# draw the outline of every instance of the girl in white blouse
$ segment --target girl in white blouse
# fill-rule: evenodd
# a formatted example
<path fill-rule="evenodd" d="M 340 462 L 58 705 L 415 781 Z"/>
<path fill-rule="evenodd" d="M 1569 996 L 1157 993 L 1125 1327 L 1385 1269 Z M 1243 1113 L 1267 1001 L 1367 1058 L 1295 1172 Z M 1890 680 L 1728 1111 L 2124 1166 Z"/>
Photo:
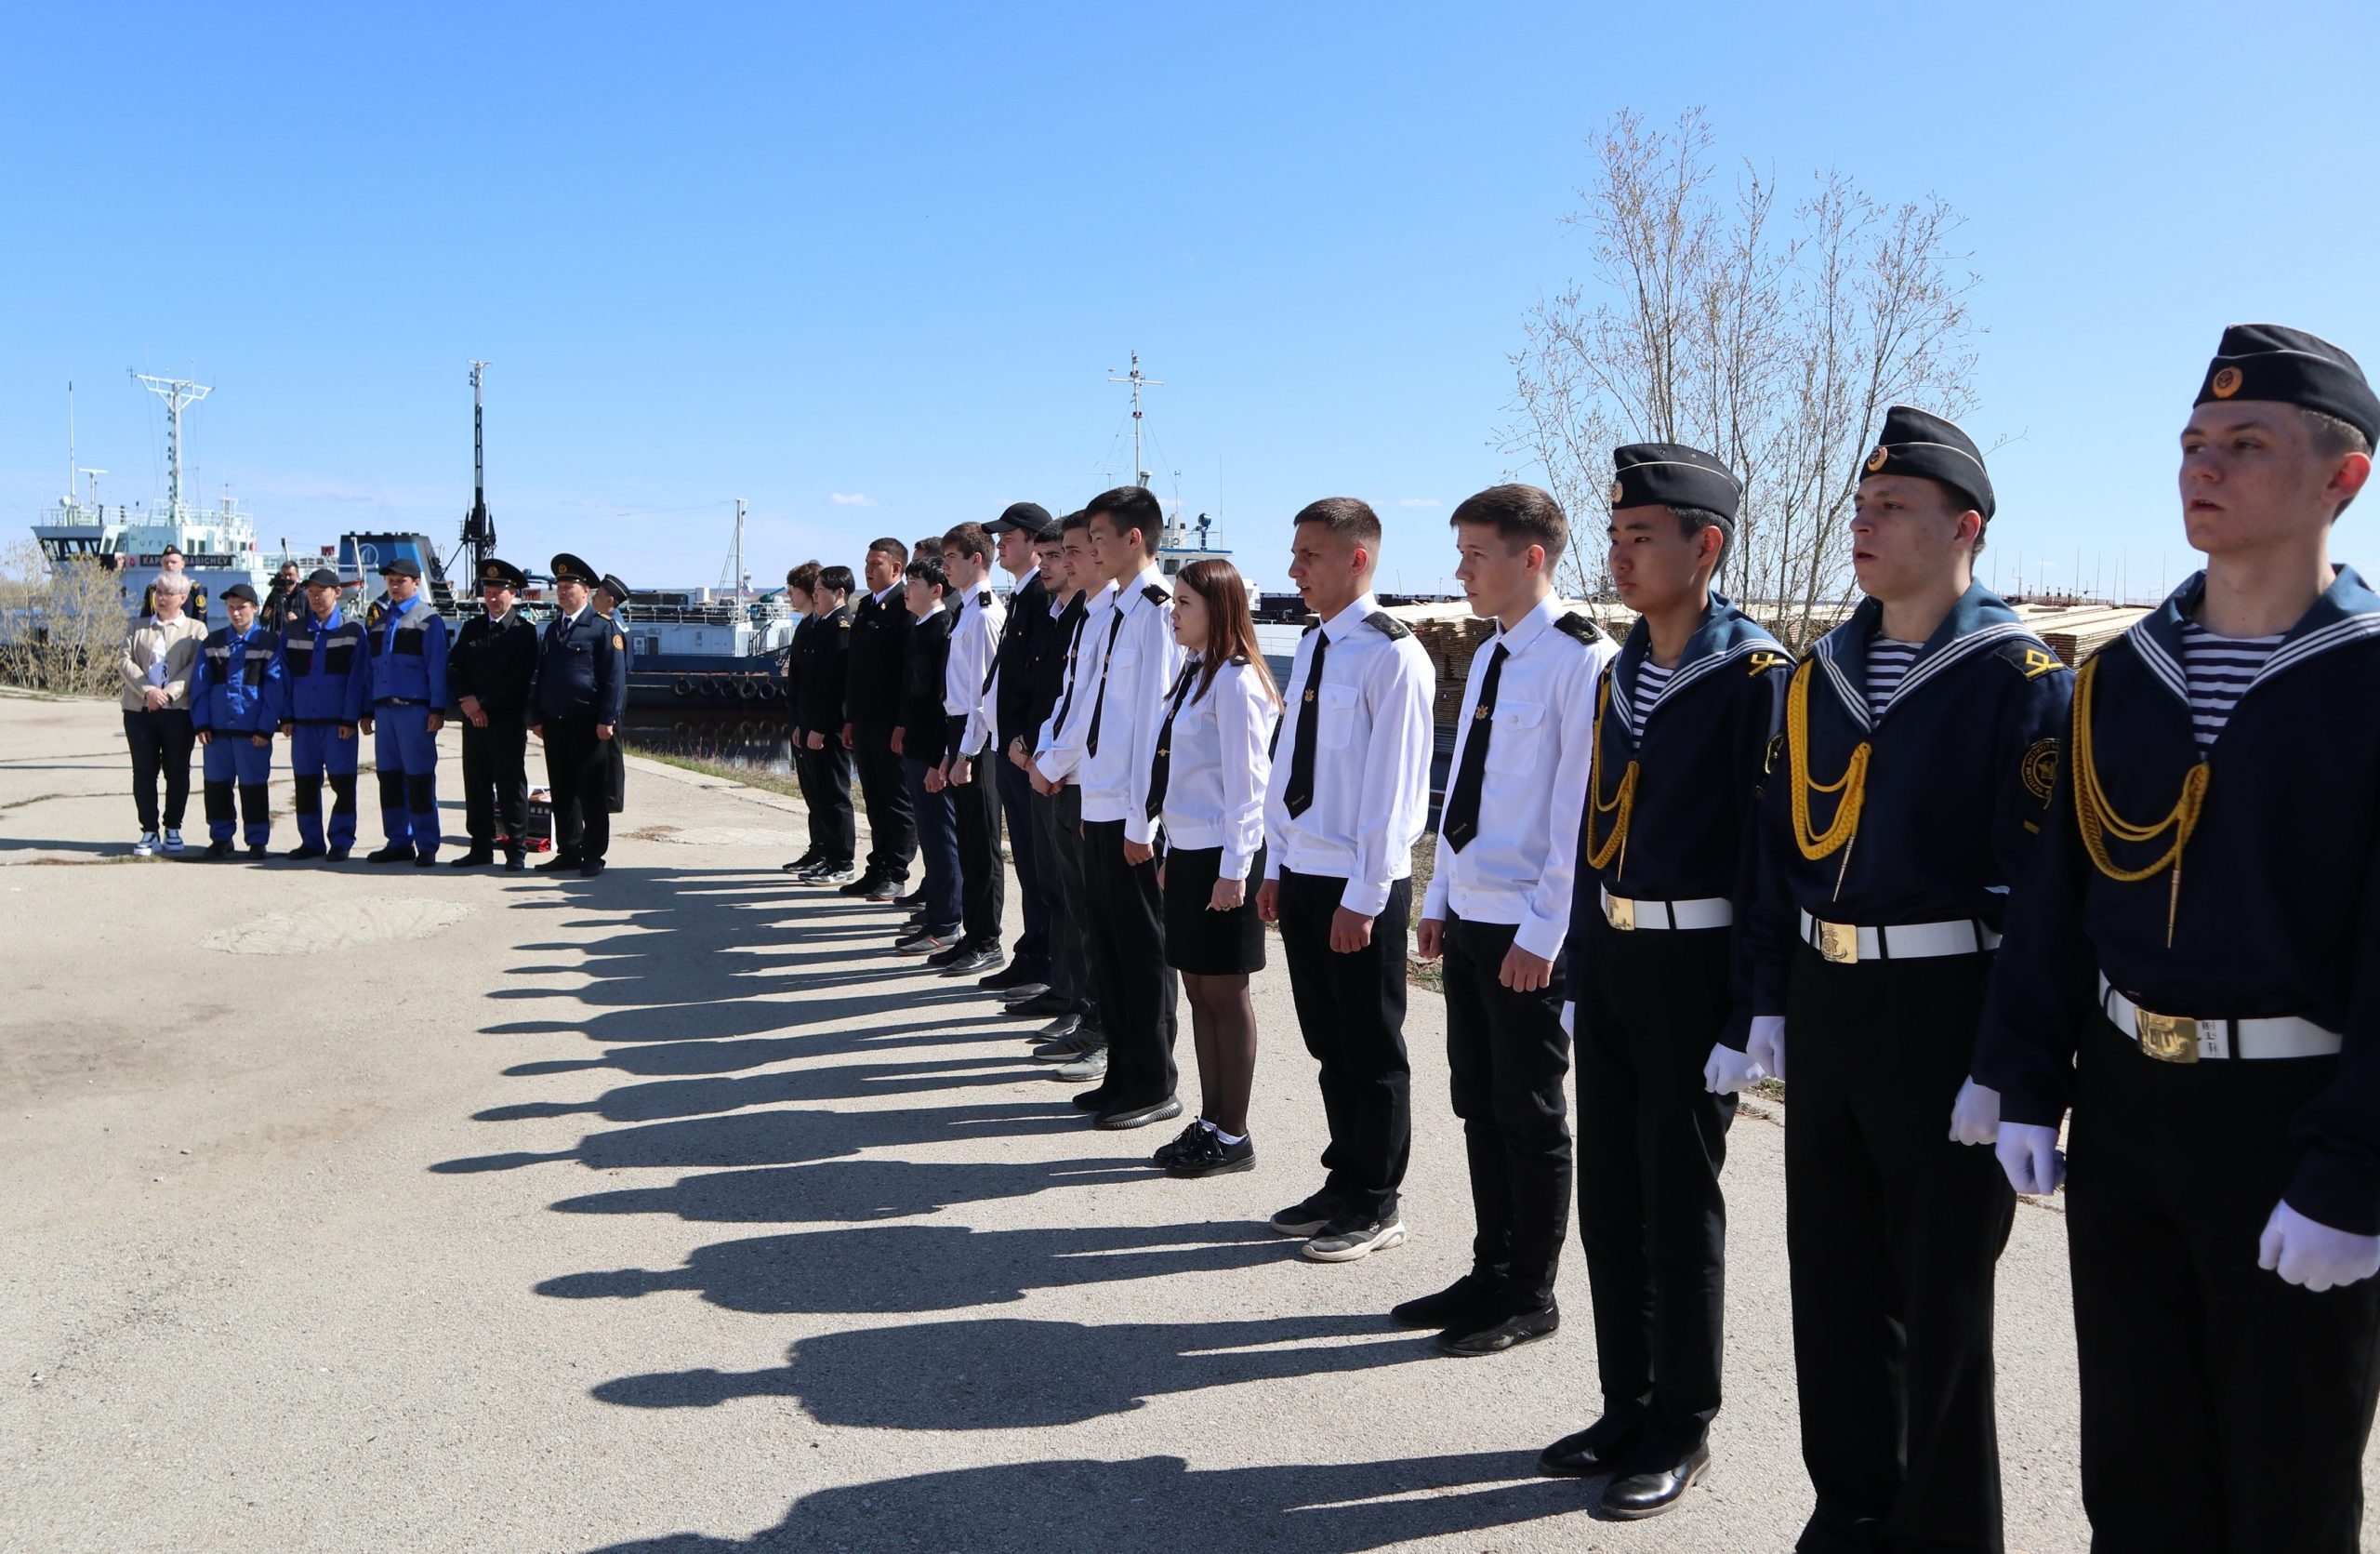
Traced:
<path fill-rule="evenodd" d="M 1151 774 L 1151 812 L 1160 817 L 1167 851 L 1159 879 L 1164 894 L 1167 960 L 1180 974 L 1189 1006 L 1202 1099 L 1201 1116 L 1152 1159 L 1176 1176 L 1200 1176 L 1250 1169 L 1255 1157 L 1247 1120 L 1257 1043 L 1249 976 L 1264 963 L 1264 931 L 1253 910 L 1251 882 L 1262 882 L 1263 864 L 1263 801 L 1281 699 L 1257 646 L 1246 583 L 1228 562 L 1208 559 L 1188 564 L 1175 578 L 1173 632 L 1191 657 L 1169 692 Z"/>

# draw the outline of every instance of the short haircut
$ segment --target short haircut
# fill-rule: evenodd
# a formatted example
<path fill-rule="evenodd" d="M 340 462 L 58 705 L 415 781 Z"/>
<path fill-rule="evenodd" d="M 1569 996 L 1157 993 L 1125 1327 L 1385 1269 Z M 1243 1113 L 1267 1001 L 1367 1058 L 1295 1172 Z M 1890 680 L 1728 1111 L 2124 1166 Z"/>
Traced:
<path fill-rule="evenodd" d="M 1523 550 L 1531 545 L 1542 546 L 1549 571 L 1566 551 L 1570 525 L 1558 501 L 1542 488 L 1522 484 L 1506 484 L 1488 488 L 1461 501 L 1449 518 L 1450 526 L 1480 525 L 1493 528 L 1507 543 Z"/>
<path fill-rule="evenodd" d="M 1090 510 L 1084 509 L 1067 514 L 1060 521 L 1060 531 L 1062 538 L 1064 533 L 1078 530 L 1087 530 L 1091 518 Z"/>
<path fill-rule="evenodd" d="M 169 593 L 186 596 L 191 592 L 192 584 L 186 576 L 178 574 L 160 573 L 151 585 L 152 593 Z"/>
<path fill-rule="evenodd" d="M 939 557 L 921 555 L 917 559 L 909 562 L 905 569 L 905 576 L 907 579 L 921 581 L 934 589 L 946 591 L 948 587 L 947 574 Z"/>
<path fill-rule="evenodd" d="M 807 593 L 814 591 L 822 570 L 821 564 L 815 561 L 808 561 L 790 569 L 787 576 L 787 587 Z"/>
<path fill-rule="evenodd" d="M 887 537 L 873 539 L 867 547 L 869 553 L 883 552 L 892 556 L 897 565 L 906 565 L 909 554 L 908 548 L 898 539 Z"/>
<path fill-rule="evenodd" d="M 963 558 L 972 560 L 980 557 L 989 562 L 994 547 L 991 538 L 980 524 L 970 522 L 956 525 L 945 532 L 941 542 L 943 548 L 957 551 Z"/>
<path fill-rule="evenodd" d="M 2301 406 L 2300 413 L 2304 419 L 2313 450 L 2318 458 L 2333 459 L 2354 454 L 2371 455 L 2373 449 L 2371 440 L 2358 428 L 2336 417 Z M 2333 514 L 2334 522 L 2355 499 L 2351 497 L 2337 506 Z"/>
<path fill-rule="evenodd" d="M 924 536 L 917 540 L 910 552 L 913 558 L 932 557 L 939 561 L 942 550 L 942 540 L 940 535 Z"/>
<path fill-rule="evenodd" d="M 1135 485 L 1113 488 L 1092 498 L 1083 511 L 1090 516 L 1107 515 L 1119 537 L 1127 530 L 1139 529 L 1144 548 L 1154 552 L 1161 538 L 1163 516 L 1159 501 L 1145 488 Z"/>
<path fill-rule="evenodd" d="M 1697 538 L 1705 528 L 1716 527 L 1722 534 L 1722 545 L 1713 565 L 1714 576 L 1723 568 L 1733 545 L 1735 530 L 1734 522 L 1711 510 L 1682 504 L 1667 504 L 1685 537 L 1690 540 Z"/>
<path fill-rule="evenodd" d="M 1378 555 L 1382 534 L 1380 519 L 1368 504 L 1358 498 L 1340 497 L 1318 499 L 1301 510 L 1293 520 L 1292 529 L 1309 524 L 1320 524 L 1335 536 Z"/>
<path fill-rule="evenodd" d="M 853 591 L 855 585 L 854 576 L 849 566 L 835 564 L 823 567 L 817 575 L 816 587 L 831 591 L 847 593 Z"/>

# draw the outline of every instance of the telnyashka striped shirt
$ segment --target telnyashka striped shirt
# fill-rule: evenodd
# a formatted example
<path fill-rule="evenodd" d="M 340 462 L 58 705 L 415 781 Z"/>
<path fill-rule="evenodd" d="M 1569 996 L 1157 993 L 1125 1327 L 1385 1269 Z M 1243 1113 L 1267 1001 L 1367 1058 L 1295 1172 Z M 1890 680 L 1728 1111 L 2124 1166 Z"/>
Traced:
<path fill-rule="evenodd" d="M 1867 693 L 1872 714 L 1881 715 L 1924 649 L 1924 644 L 1904 643 L 1879 636 L 1870 641 L 1867 653 Z"/>
<path fill-rule="evenodd" d="M 2182 622 L 2183 665 L 2197 743 L 2203 749 L 2211 746 L 2221 733 L 2239 699 L 2283 640 L 2285 633 L 2242 638 L 2218 636 L 2191 620 Z"/>
<path fill-rule="evenodd" d="M 1648 656 L 1639 662 L 1635 673 L 1635 688 L 1630 710 L 1631 730 L 1633 738 L 1641 744 L 1649 711 L 1676 671 L 1671 668 L 1663 668 L 1654 663 Z"/>

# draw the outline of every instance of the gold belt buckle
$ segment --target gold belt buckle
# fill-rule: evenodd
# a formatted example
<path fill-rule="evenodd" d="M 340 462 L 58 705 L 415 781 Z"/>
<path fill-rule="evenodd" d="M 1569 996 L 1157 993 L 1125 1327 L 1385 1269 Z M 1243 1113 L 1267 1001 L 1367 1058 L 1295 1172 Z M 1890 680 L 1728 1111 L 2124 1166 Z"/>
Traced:
<path fill-rule="evenodd" d="M 2135 1026 L 2138 1043 L 2145 1055 L 2161 1061 L 2182 1064 L 2194 1064 L 2199 1060 L 2198 1020 L 2191 1018 L 2156 1014 L 2135 1007 Z"/>
<path fill-rule="evenodd" d="M 1622 931 L 1633 931 L 1636 926 L 1635 900 L 1609 896 L 1606 892 L 1604 906 L 1607 922 L 1613 929 Z"/>
<path fill-rule="evenodd" d="M 1819 938 L 1818 947 L 1823 958 L 1831 963 L 1851 964 L 1858 963 L 1858 926 L 1818 921 Z"/>

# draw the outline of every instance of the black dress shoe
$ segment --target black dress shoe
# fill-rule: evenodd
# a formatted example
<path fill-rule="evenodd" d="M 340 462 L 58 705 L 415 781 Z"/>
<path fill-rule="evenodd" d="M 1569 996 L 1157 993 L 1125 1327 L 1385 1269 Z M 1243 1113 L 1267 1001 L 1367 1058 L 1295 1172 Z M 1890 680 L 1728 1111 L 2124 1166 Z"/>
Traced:
<path fill-rule="evenodd" d="M 604 871 L 606 865 L 602 858 L 590 858 L 584 861 L 579 868 L 579 873 L 582 878 L 591 879 L 601 876 Z"/>
<path fill-rule="evenodd" d="M 963 950 L 963 953 L 941 968 L 942 975 L 948 977 L 971 976 L 999 964 L 1002 953 L 998 945 L 987 945 Z"/>
<path fill-rule="evenodd" d="M 1641 1428 L 1636 1423 L 1607 1415 L 1591 1426 L 1558 1440 L 1541 1452 L 1538 1464 L 1540 1474 L 1554 1477 L 1588 1477 L 1613 1471 L 1632 1458 L 1641 1441 Z"/>
<path fill-rule="evenodd" d="M 1606 1488 L 1602 1504 L 1603 1513 L 1616 1520 L 1640 1520 L 1656 1516 L 1673 1508 L 1692 1484 L 1707 1470 L 1712 1458 L 1707 1442 L 1698 1446 L 1678 1462 L 1659 1468 L 1633 1472 L 1613 1480 Z"/>
<path fill-rule="evenodd" d="M 510 872 L 525 871 L 525 855 L 519 852 L 507 853 L 503 866 L 505 870 Z"/>
<path fill-rule="evenodd" d="M 309 843 L 303 843 L 284 853 L 283 857 L 291 860 L 307 860 L 324 857 L 325 853 L 324 848 Z"/>
<path fill-rule="evenodd" d="M 1560 1327 L 1558 1307 L 1551 1303 L 1541 1309 L 1514 1311 L 1508 1302 L 1465 1324 L 1450 1327 L 1439 1335 L 1437 1347 L 1441 1352 L 1457 1357 L 1481 1357 L 1503 1352 L 1513 1348 L 1551 1335 Z"/>
<path fill-rule="evenodd" d="M 366 861 L 377 864 L 383 864 L 413 861 L 416 850 L 410 845 L 390 844 L 366 855 Z"/>
<path fill-rule="evenodd" d="M 495 862 L 495 853 L 489 849 L 474 847 L 463 855 L 449 861 L 449 868 L 465 869 L 488 866 Z"/>
<path fill-rule="evenodd" d="M 1183 1108 L 1178 1096 L 1169 1096 L 1157 1102 L 1099 1110 L 1094 1116 L 1094 1125 L 1103 1130 L 1117 1131 L 1132 1129 L 1170 1120 L 1182 1114 Z"/>
<path fill-rule="evenodd" d="M 206 859 L 215 860 L 230 858 L 233 852 L 233 844 L 229 839 L 210 843 L 204 855 Z"/>
<path fill-rule="evenodd" d="M 581 867 L 583 860 L 575 856 L 558 853 L 555 857 L 534 867 L 536 872 L 554 872 L 575 870 Z"/>
<path fill-rule="evenodd" d="M 1026 1039 L 1044 1043 L 1062 1043 L 1071 1046 L 1079 1045 L 1076 1039 L 1083 1024 L 1079 1016 L 1070 1013 L 1059 1016 Z"/>
<path fill-rule="evenodd" d="M 988 990 L 1003 992 L 1035 984 L 1046 985 L 1046 977 L 1038 976 L 1023 962 L 1013 962 L 1001 970 L 980 979 L 978 985 Z"/>
<path fill-rule="evenodd" d="M 924 890 L 921 886 L 919 889 L 893 897 L 890 904 L 897 908 L 907 910 L 915 910 L 924 907 L 926 898 Z"/>
<path fill-rule="evenodd" d="M 434 852 L 420 852 L 413 860 L 416 868 L 427 869 L 435 867 L 437 859 Z"/>
<path fill-rule="evenodd" d="M 1236 1144 L 1225 1144 L 1219 1136 L 1210 1135 L 1208 1148 L 1194 1155 L 1186 1155 L 1163 1167 L 1168 1175 L 1179 1178 L 1195 1179 L 1251 1170 L 1256 1162 L 1252 1136 L 1242 1136 Z"/>
<path fill-rule="evenodd" d="M 351 848 L 344 846 L 331 848 L 322 856 L 328 861 L 335 863 L 342 863 L 349 860 L 351 855 Z"/>
<path fill-rule="evenodd" d="M 1474 1324 L 1484 1316 L 1502 1314 L 1499 1308 L 1501 1287 L 1496 1281 L 1470 1271 L 1442 1291 L 1399 1303 L 1389 1313 L 1392 1322 L 1402 1327 L 1438 1331 Z"/>
<path fill-rule="evenodd" d="M 263 861 L 271 857 L 270 849 L 264 844 L 253 844 L 247 848 L 247 857 L 254 861 Z"/>
<path fill-rule="evenodd" d="M 1003 1014 L 1013 1018 L 1051 1019 L 1075 1013 L 1071 1001 L 1051 991 L 1009 1003 L 1004 1006 Z"/>

